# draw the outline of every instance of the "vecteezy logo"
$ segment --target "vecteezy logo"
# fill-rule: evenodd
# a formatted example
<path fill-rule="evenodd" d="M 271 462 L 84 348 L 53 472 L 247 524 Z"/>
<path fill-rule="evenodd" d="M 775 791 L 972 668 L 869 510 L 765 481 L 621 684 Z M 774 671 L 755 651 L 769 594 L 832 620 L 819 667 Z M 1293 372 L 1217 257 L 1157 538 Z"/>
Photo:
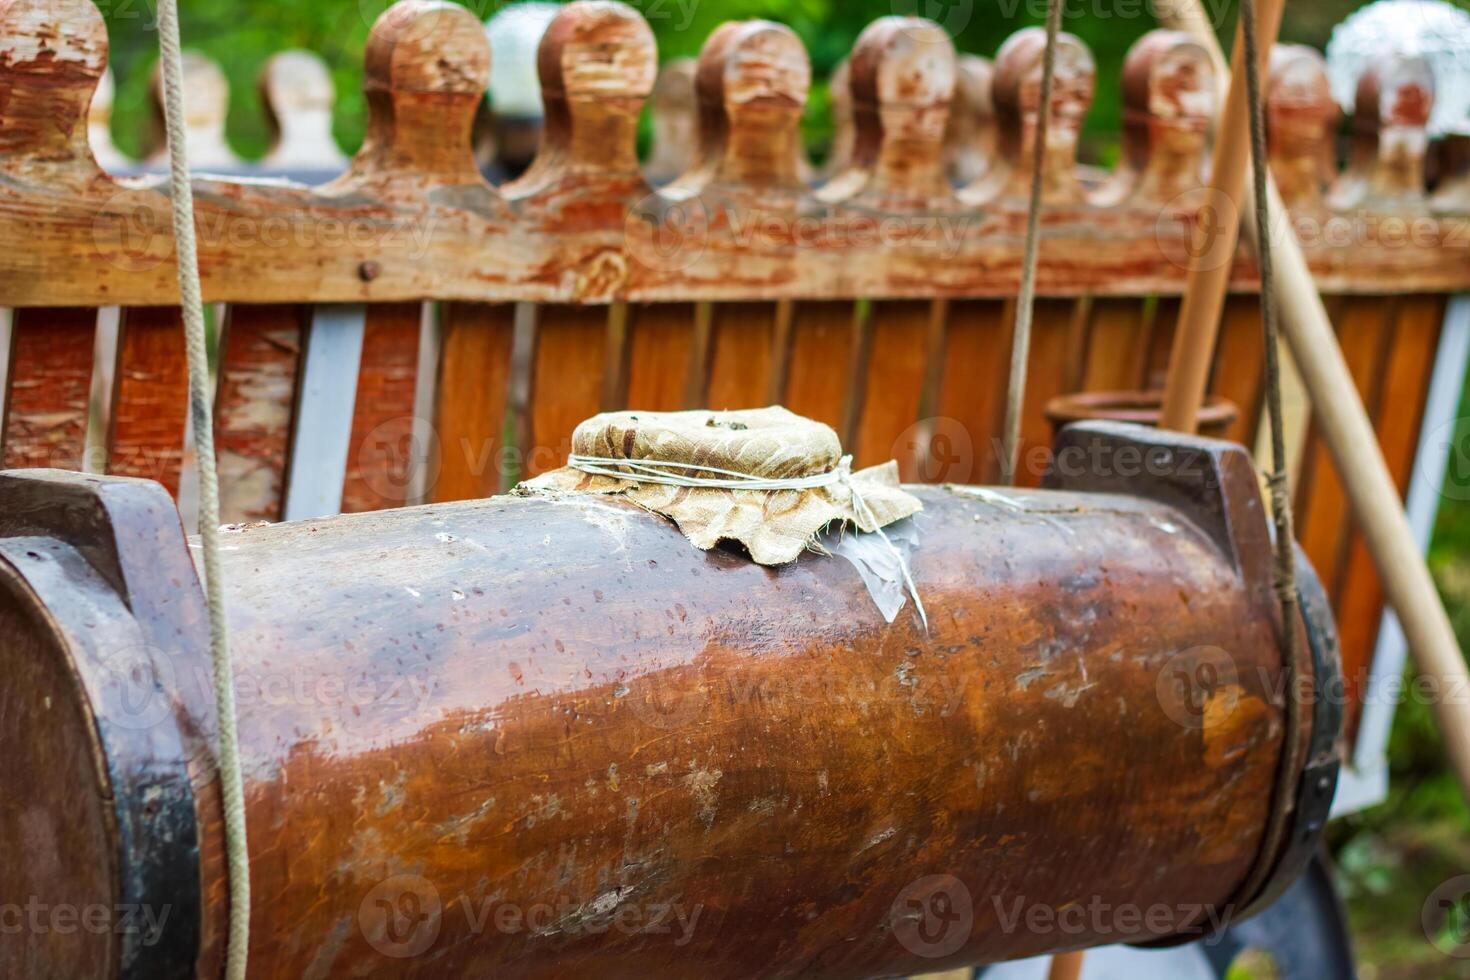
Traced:
<path fill-rule="evenodd" d="M 614 690 L 614 697 L 625 702 L 634 715 L 651 726 L 667 731 L 681 728 L 693 722 L 708 705 L 708 695 L 698 668 L 687 667 L 657 673 L 638 678 L 627 684 L 620 684 Z"/>
<path fill-rule="evenodd" d="M 92 235 L 98 258 L 127 273 L 141 273 L 153 270 L 173 256 L 172 224 L 167 209 L 166 199 L 150 192 L 124 191 L 114 195 L 97 210 L 92 222 Z"/>
<path fill-rule="evenodd" d="M 401 44 L 406 43 L 431 47 L 453 30 L 456 18 L 417 4 L 397 3 L 393 0 L 358 0 L 359 13 L 363 22 L 374 32 L 383 32 Z"/>
<path fill-rule="evenodd" d="M 379 424 L 367 435 L 358 451 L 358 467 L 368 488 L 386 506 L 400 506 L 409 502 L 417 491 L 431 492 L 438 480 L 440 459 L 436 432 L 428 421 L 411 416 L 400 416 Z"/>
<path fill-rule="evenodd" d="M 967 483 L 971 481 L 975 466 L 975 452 L 973 439 L 964 424 L 954 418 L 936 417 L 921 420 L 905 429 L 894 443 L 891 458 L 914 461 L 920 483 Z"/>
<path fill-rule="evenodd" d="M 937 23 L 950 35 L 954 35 L 964 30 L 971 22 L 974 11 L 974 0 L 892 0 L 891 8 L 893 15 L 922 18 Z"/>
<path fill-rule="evenodd" d="M 711 221 L 707 206 L 697 198 L 672 199 L 656 193 L 644 198 L 628 212 L 625 225 L 625 242 L 627 250 L 641 265 L 655 272 L 674 273 L 687 269 L 703 256 L 708 245 Z"/>
<path fill-rule="evenodd" d="M 1214 646 L 1200 646 L 1181 651 L 1170 658 L 1156 678 L 1156 696 L 1166 715 L 1182 727 L 1198 730 L 1204 729 L 1209 721 L 1217 722 L 1230 715 L 1239 699 L 1238 672 L 1233 658 L 1224 650 Z"/>
<path fill-rule="evenodd" d="M 1429 434 L 1428 453 L 1447 459 L 1447 467 L 1442 489 L 1444 496 L 1450 499 L 1460 501 L 1470 500 L 1470 429 L 1469 420 L 1458 418 L 1447 421 L 1436 428 Z"/>
<path fill-rule="evenodd" d="M 1218 269 L 1234 260 L 1240 216 L 1238 208 L 1228 195 L 1212 188 L 1198 187 L 1179 195 L 1163 206 L 1156 221 L 1155 238 L 1162 254 L 1169 262 L 1182 269 Z"/>
<path fill-rule="evenodd" d="M 102 697 L 100 715 L 111 724 L 124 729 L 138 731 L 150 728 L 162 722 L 171 712 L 171 699 L 165 692 L 176 688 L 173 661 L 166 656 L 155 656 L 143 645 L 126 645 L 102 653 L 98 660 L 98 675 Z"/>
<path fill-rule="evenodd" d="M 1421 921 L 1426 938 L 1441 952 L 1448 956 L 1459 959 L 1470 958 L 1470 875 L 1461 875 L 1442 883 L 1426 900 L 1421 911 Z"/>
<path fill-rule="evenodd" d="M 894 936 L 905 949 L 916 955 L 927 958 L 941 958 L 957 952 L 970 939 L 974 920 L 972 896 L 965 884 L 953 875 L 942 874 L 923 877 L 911 883 L 900 892 L 890 909 L 890 923 Z"/>
<path fill-rule="evenodd" d="M 359 928 L 370 945 L 381 954 L 395 958 L 410 958 L 424 953 L 438 939 L 442 909 L 440 898 L 436 888 L 425 878 L 415 875 L 398 875 L 380 882 L 364 898 L 359 908 L 358 917 Z"/>

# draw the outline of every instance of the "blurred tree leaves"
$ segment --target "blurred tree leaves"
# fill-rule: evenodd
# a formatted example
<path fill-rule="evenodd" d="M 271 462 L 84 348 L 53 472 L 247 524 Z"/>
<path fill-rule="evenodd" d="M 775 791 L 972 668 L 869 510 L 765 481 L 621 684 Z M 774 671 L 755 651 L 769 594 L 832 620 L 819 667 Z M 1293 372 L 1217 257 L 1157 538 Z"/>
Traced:
<path fill-rule="evenodd" d="M 335 130 L 344 149 L 351 153 L 361 142 L 367 108 L 361 93 L 363 48 L 372 22 L 390 3 L 384 0 L 180 0 L 185 44 L 219 61 L 233 85 L 228 133 L 234 147 L 244 158 L 257 158 L 266 152 L 269 128 L 255 87 L 260 68 L 273 53 L 298 46 L 319 53 L 331 67 L 339 92 Z M 786 23 L 804 39 L 811 56 L 816 80 L 807 127 L 808 138 L 820 158 L 830 135 L 824 82 L 866 25 L 882 15 L 901 14 L 925 15 L 951 29 L 960 51 L 992 56 L 1008 36 L 1025 26 L 1042 22 L 1046 0 L 633 0 L 658 36 L 661 58 L 696 55 L 708 34 L 725 20 L 761 17 Z M 1085 157 L 1111 163 L 1120 116 L 1118 77 L 1128 47 L 1156 24 L 1148 0 L 1068 0 L 1067 29 L 1082 37 L 1095 53 L 1099 68 L 1096 103 L 1088 121 Z M 156 138 L 157 126 L 147 92 L 156 55 L 153 0 L 99 0 L 110 29 L 118 93 L 113 119 L 116 142 L 125 152 L 137 156 Z M 1288 6 L 1285 38 L 1322 46 L 1332 25 L 1358 5 L 1350 0 L 1318 0 Z M 1235 0 L 1202 0 L 1224 34 L 1234 28 Z M 499 0 L 460 0 L 483 21 L 505 4 Z"/>

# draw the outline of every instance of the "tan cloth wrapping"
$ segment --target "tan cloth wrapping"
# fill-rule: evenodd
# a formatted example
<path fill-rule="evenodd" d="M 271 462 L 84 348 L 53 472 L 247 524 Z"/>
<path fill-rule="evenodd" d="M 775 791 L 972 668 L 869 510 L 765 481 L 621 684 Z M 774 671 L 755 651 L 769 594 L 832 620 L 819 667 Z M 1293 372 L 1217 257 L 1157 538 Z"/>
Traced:
<path fill-rule="evenodd" d="M 842 482 L 809 490 L 740 490 L 680 487 L 589 474 L 568 466 L 519 484 L 514 493 L 525 495 L 552 493 L 622 494 L 649 511 L 671 518 L 695 546 L 707 551 L 723 540 L 740 541 L 759 565 L 781 565 L 795 560 L 804 549 L 822 551 L 815 538 L 832 521 L 849 521 L 864 531 L 874 531 L 922 510 L 921 501 L 901 489 L 895 461 L 852 473 L 849 479 L 872 514 L 855 512 L 850 488 Z M 832 472 L 843 460 L 840 441 L 832 428 L 777 407 L 727 412 L 693 411 L 668 413 L 622 412 L 601 414 L 581 423 L 572 436 L 573 455 L 707 465 L 751 476 L 778 479 L 808 477 Z M 676 475 L 722 479 L 720 473 L 684 471 Z"/>

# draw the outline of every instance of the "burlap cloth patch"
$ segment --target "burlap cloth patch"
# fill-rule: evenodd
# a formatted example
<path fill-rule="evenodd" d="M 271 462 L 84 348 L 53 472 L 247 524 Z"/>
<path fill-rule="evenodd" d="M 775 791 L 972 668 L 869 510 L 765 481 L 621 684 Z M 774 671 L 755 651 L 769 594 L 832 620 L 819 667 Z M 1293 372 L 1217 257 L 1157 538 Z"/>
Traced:
<path fill-rule="evenodd" d="M 669 413 L 623 412 L 601 414 L 581 423 L 572 434 L 572 460 L 601 460 L 580 465 L 624 472 L 619 460 L 652 461 L 662 464 L 687 464 L 692 469 L 666 469 L 672 477 L 725 481 L 730 473 L 766 480 L 818 479 L 835 474 L 825 485 L 800 489 L 755 490 L 662 485 L 639 473 L 621 477 L 593 474 L 569 465 L 520 484 L 513 492 L 523 495 L 566 493 L 621 494 L 649 511 L 670 518 L 696 547 L 707 551 L 723 540 L 739 541 L 759 565 L 778 565 L 792 562 L 805 550 L 823 551 L 816 536 L 833 521 L 846 521 L 869 533 L 921 511 L 921 501 L 901 489 L 897 464 L 892 461 L 853 473 L 832 428 L 777 407 L 729 412 L 692 411 Z"/>

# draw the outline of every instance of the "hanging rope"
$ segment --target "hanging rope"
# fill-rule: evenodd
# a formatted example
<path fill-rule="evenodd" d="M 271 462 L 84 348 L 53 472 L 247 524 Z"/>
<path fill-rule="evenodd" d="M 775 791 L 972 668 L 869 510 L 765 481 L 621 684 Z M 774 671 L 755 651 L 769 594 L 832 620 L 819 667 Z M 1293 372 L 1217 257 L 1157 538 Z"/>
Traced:
<path fill-rule="evenodd" d="M 1003 446 L 1003 477 L 1014 486 L 1018 475 L 1022 411 L 1024 407 L 1027 372 L 1034 314 L 1040 235 L 1040 214 L 1043 202 L 1043 179 L 1054 88 L 1057 43 L 1066 0 L 1048 0 L 1040 100 L 1033 150 L 1030 196 L 1023 258 L 1022 275 L 1014 325 Z"/>
<path fill-rule="evenodd" d="M 1262 317 L 1265 337 L 1265 373 L 1273 459 L 1269 481 L 1273 513 L 1277 534 L 1276 548 L 1278 567 L 1276 587 L 1286 612 L 1294 614 L 1297 602 L 1296 575 L 1292 510 L 1290 505 L 1281 385 L 1280 340 L 1277 299 L 1274 292 L 1274 272 L 1268 191 L 1268 165 L 1261 88 L 1259 46 L 1255 30 L 1255 0 L 1242 0 L 1241 9 L 1245 26 L 1248 87 L 1255 215 L 1258 229 L 1257 259 L 1260 272 Z"/>
<path fill-rule="evenodd" d="M 189 411 L 195 440 L 199 490 L 199 521 L 210 624 L 210 645 L 218 723 L 218 753 L 230 887 L 228 950 L 226 968 L 227 980 L 245 980 L 250 922 L 250 884 L 242 774 L 240 768 L 235 694 L 220 562 L 218 474 L 216 468 L 206 336 L 184 118 L 183 85 L 177 0 L 159 0 L 158 14 L 166 128 L 170 160 L 170 189 L 189 376 Z"/>
<path fill-rule="evenodd" d="M 1013 486 L 1019 473 L 1020 438 L 1034 313 L 1040 238 L 1040 215 L 1043 204 L 1043 183 L 1055 77 L 1057 45 L 1066 0 L 1048 0 L 1039 109 L 1033 148 L 1031 182 L 1021 280 L 1014 325 L 1004 433 L 1003 477 Z M 1049 970 L 1049 980 L 1076 980 L 1082 969 L 1083 953 L 1075 952 L 1054 955 Z"/>
<path fill-rule="evenodd" d="M 1275 586 L 1281 609 L 1285 644 L 1284 685 L 1287 719 L 1283 736 L 1283 758 L 1275 791 L 1278 811 L 1291 798 L 1299 768 L 1291 763 L 1297 751 L 1300 704 L 1295 692 L 1301 654 L 1298 633 L 1298 595 L 1293 516 L 1290 502 L 1281 387 L 1280 342 L 1268 190 L 1269 177 L 1255 0 L 1241 0 L 1240 11 L 1243 31 L 1255 219 L 1258 231 L 1256 250 L 1261 282 L 1261 303 L 1265 348 L 1265 381 L 1272 450 L 1272 468 L 1268 480 L 1275 533 Z M 1240 894 L 1249 902 L 1264 881 L 1281 842 L 1284 821 L 1274 821 L 1260 852 L 1263 856 Z"/>

